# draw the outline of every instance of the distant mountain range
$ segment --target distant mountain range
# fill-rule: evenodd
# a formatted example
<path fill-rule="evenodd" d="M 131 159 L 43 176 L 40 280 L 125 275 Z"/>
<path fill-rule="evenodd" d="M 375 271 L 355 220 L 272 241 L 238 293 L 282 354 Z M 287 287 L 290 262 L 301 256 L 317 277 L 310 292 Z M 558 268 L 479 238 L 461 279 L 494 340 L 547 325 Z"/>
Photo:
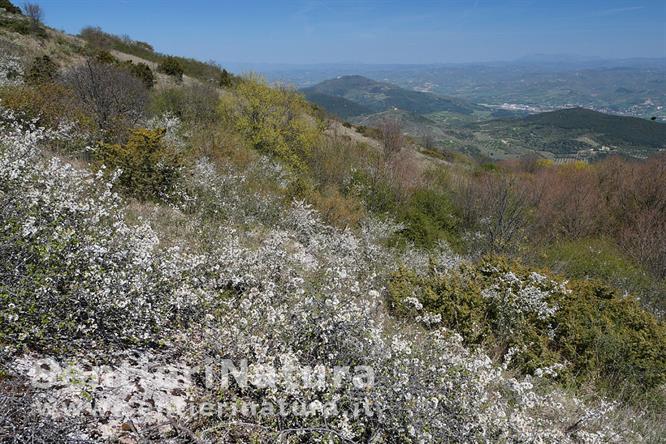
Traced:
<path fill-rule="evenodd" d="M 518 108 L 527 107 L 539 111 L 547 111 L 561 108 L 582 107 L 606 113 L 648 118 L 655 116 L 662 121 L 666 121 L 666 58 L 639 58 L 614 60 L 566 55 L 543 55 L 537 54 L 506 62 L 413 65 L 327 64 L 301 65 L 257 65 L 252 68 L 262 73 L 271 81 L 291 84 L 301 88 L 310 88 L 328 79 L 358 75 L 395 85 L 410 91 L 433 93 L 441 97 L 462 99 L 469 102 L 488 104 L 496 107 L 511 106 Z"/>
<path fill-rule="evenodd" d="M 514 157 L 536 152 L 547 157 L 598 156 L 615 152 L 627 155 L 642 157 L 666 147 L 666 124 L 636 117 L 612 115 L 578 107 L 528 115 L 524 112 L 497 110 L 459 99 L 406 89 L 386 82 L 376 81 L 360 75 L 350 75 L 328 80 L 301 90 L 309 100 L 331 113 L 358 125 L 376 127 L 386 119 L 398 120 L 404 132 L 418 138 L 429 137 L 438 147 L 465 152 L 473 156 L 494 159 Z"/>

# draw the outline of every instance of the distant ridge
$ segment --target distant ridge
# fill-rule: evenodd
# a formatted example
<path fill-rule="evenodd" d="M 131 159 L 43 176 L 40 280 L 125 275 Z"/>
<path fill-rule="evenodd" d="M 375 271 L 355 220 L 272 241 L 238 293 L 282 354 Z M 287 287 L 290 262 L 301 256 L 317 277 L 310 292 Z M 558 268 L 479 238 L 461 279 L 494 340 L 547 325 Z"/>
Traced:
<path fill-rule="evenodd" d="M 470 114 L 480 107 L 463 100 L 438 96 L 430 93 L 409 90 L 386 82 L 380 82 L 358 75 L 349 75 L 327 80 L 313 86 L 301 90 L 309 100 L 334 113 L 342 107 L 342 111 L 350 110 L 346 113 L 346 117 L 363 114 L 370 112 L 375 113 L 395 109 L 401 110 L 416 114 L 424 114 L 445 111 L 462 114 Z M 346 102 L 334 101 L 331 97 L 342 98 L 358 105 L 363 108 L 353 109 L 352 105 L 343 106 Z M 357 112 L 360 114 L 350 114 L 350 112 Z"/>
<path fill-rule="evenodd" d="M 312 91 L 304 91 L 304 94 L 307 100 L 319 106 L 328 112 L 339 117 L 346 119 L 351 117 L 374 113 L 373 110 L 343 97 L 335 96 Z"/>
<path fill-rule="evenodd" d="M 666 124 L 635 117 L 610 115 L 583 108 L 571 108 L 531 115 L 522 119 L 528 124 L 552 126 L 559 128 L 573 130 L 587 130 L 599 134 L 602 141 L 610 143 L 629 143 L 633 145 L 642 145 L 650 147 L 666 147 Z"/>

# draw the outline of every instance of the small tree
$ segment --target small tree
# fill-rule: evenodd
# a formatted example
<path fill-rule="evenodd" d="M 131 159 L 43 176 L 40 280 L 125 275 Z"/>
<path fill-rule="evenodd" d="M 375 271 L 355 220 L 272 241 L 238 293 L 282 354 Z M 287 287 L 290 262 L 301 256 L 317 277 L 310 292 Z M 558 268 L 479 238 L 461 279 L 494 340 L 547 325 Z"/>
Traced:
<path fill-rule="evenodd" d="M 222 69 L 219 80 L 219 86 L 226 88 L 233 86 L 234 80 L 234 76 L 227 71 L 226 69 Z"/>
<path fill-rule="evenodd" d="M 39 84 L 51 82 L 56 79 L 58 72 L 58 67 L 47 54 L 40 57 L 36 57 L 31 64 L 25 76 L 25 81 L 30 84 Z"/>
<path fill-rule="evenodd" d="M 43 17 L 43 11 L 40 5 L 36 3 L 26 2 L 23 7 L 24 14 L 29 18 L 30 18 L 34 26 L 38 25 L 42 21 Z"/>
<path fill-rule="evenodd" d="M 125 70 L 113 65 L 103 64 L 89 59 L 83 64 L 69 71 L 65 77 L 66 84 L 70 85 L 87 111 L 92 115 L 99 129 L 106 134 L 107 139 L 116 139 L 126 132 L 127 128 L 133 125 L 141 118 L 148 99 L 147 89 L 142 82 Z"/>
<path fill-rule="evenodd" d="M 178 81 L 182 81 L 184 69 L 180 61 L 176 58 L 171 56 L 166 58 L 158 65 L 158 71 L 173 77 Z"/>
<path fill-rule="evenodd" d="M 391 159 L 402 149 L 403 139 L 400 123 L 395 119 L 385 119 L 380 125 L 379 129 L 381 134 L 381 139 L 386 159 Z"/>

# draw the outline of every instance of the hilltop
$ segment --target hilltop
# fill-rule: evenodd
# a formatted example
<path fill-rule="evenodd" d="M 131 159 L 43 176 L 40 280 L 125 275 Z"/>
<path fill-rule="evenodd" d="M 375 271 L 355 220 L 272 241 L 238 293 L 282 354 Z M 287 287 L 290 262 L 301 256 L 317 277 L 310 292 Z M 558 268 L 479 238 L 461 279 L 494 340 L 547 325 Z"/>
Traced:
<path fill-rule="evenodd" d="M 335 107 L 331 97 L 346 99 L 374 112 L 383 112 L 394 108 L 416 114 L 424 114 L 445 111 L 462 114 L 470 114 L 480 108 L 463 100 L 436 96 L 437 95 L 405 89 L 389 83 L 376 81 L 362 76 L 350 75 L 324 81 L 316 85 L 300 90 L 313 102 L 334 113 Z"/>

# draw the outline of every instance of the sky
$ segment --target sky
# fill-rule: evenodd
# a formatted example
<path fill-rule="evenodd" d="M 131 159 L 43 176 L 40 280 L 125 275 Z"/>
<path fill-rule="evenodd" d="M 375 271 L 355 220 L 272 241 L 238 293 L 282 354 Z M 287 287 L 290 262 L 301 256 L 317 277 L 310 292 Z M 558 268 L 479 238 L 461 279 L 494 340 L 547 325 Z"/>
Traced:
<path fill-rule="evenodd" d="M 226 63 L 274 63 L 297 64 L 322 63 L 449 63 L 510 60 L 533 54 L 567 54 L 608 58 L 666 57 L 666 0 L 402 0 L 146 0 L 36 0 L 43 8 L 47 25 L 76 34 L 85 26 L 99 26 L 106 31 L 150 43 L 161 52 Z"/>

